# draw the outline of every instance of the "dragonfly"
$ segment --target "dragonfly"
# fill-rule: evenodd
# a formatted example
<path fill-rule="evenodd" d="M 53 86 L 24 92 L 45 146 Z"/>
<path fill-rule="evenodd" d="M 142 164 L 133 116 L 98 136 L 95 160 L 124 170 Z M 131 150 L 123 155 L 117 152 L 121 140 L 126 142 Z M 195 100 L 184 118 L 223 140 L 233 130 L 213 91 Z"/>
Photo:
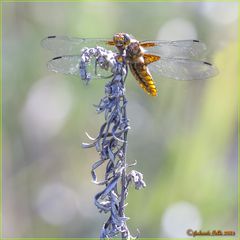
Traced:
<path fill-rule="evenodd" d="M 180 80 L 201 80 L 210 78 L 215 76 L 218 72 L 217 68 L 210 63 L 203 60 L 206 56 L 207 48 L 205 44 L 198 40 L 178 40 L 174 41 L 152 40 L 139 41 L 129 34 L 125 33 L 116 33 L 112 39 L 98 38 L 80 38 L 64 36 L 48 36 L 41 41 L 41 45 L 58 56 L 53 58 L 48 63 L 48 69 L 54 72 L 74 75 L 80 77 L 80 71 L 79 66 L 81 59 L 81 50 L 86 47 L 92 47 L 101 46 L 112 51 L 116 51 L 125 58 L 130 70 L 142 89 L 152 96 L 157 96 L 157 88 L 152 76 L 151 72 L 155 72 L 158 77 Z M 96 78 L 100 76 L 95 75 Z"/>

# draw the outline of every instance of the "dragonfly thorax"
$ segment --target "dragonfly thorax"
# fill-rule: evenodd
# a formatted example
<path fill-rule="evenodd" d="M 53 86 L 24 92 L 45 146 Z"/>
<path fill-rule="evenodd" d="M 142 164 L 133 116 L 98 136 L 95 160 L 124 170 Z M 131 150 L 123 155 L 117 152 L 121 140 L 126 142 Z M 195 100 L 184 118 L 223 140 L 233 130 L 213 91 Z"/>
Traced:
<path fill-rule="evenodd" d="M 139 41 L 135 40 L 136 41 L 133 41 L 127 46 L 126 51 L 126 57 L 129 62 L 137 62 L 141 61 L 142 57 L 143 59 L 144 52 L 143 48 L 140 45 Z"/>

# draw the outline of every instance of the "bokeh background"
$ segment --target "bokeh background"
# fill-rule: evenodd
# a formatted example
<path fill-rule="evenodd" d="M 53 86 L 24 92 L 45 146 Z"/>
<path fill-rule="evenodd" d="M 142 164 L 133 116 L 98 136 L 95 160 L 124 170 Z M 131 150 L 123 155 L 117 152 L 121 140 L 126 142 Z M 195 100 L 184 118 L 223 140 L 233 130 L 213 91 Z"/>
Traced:
<path fill-rule="evenodd" d="M 88 141 L 84 131 L 95 137 L 103 120 L 103 116 L 97 115 L 93 106 L 104 94 L 104 85 L 107 81 L 93 81 L 88 87 L 78 78 L 48 72 L 46 62 L 53 56 L 40 46 L 40 40 L 49 35 L 64 35 L 80 37 L 110 37 L 117 32 L 129 32 L 139 40 L 150 39 L 172 40 L 183 39 L 200 39 L 207 44 L 209 51 L 207 60 L 214 63 L 219 69 L 218 77 L 202 81 L 177 81 L 158 78 L 159 96 L 155 98 L 148 96 L 140 89 L 130 74 L 127 82 L 128 112 L 131 123 L 131 130 L 129 134 L 128 162 L 138 161 L 136 169 L 143 173 L 147 187 L 139 192 L 131 188 L 128 197 L 127 215 L 131 218 L 128 223 L 133 235 L 139 229 L 142 237 L 186 237 L 186 230 L 230 230 L 237 231 L 237 56 L 237 33 L 238 7 L 237 3 L 209 3 L 205 2 L 191 3 L 112 3 L 78 2 L 80 3 L 3 3 L 3 176 L 3 237 L 98 237 L 102 225 L 107 216 L 99 214 L 93 202 L 94 195 L 102 189 L 91 182 L 90 167 L 99 157 L 94 149 L 83 150 L 80 143 Z"/>

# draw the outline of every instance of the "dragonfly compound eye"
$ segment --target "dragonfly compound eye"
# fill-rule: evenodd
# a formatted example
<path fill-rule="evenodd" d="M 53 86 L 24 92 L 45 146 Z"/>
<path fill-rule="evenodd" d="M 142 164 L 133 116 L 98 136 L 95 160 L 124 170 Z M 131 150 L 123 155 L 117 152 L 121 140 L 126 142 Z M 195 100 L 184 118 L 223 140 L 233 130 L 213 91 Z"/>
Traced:
<path fill-rule="evenodd" d="M 126 33 L 122 35 L 124 35 L 124 45 L 127 46 L 129 45 L 131 41 L 131 37 L 127 34 Z"/>

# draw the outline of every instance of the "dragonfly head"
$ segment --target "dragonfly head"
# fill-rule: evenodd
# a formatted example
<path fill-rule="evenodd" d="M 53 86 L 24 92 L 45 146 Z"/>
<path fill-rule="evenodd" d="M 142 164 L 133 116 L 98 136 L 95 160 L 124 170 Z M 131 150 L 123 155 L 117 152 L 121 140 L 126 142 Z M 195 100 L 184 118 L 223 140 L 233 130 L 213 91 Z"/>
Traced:
<path fill-rule="evenodd" d="M 119 48 L 124 49 L 130 44 L 131 40 L 131 38 L 129 34 L 125 33 L 116 33 L 113 37 L 113 41 L 116 47 Z"/>

